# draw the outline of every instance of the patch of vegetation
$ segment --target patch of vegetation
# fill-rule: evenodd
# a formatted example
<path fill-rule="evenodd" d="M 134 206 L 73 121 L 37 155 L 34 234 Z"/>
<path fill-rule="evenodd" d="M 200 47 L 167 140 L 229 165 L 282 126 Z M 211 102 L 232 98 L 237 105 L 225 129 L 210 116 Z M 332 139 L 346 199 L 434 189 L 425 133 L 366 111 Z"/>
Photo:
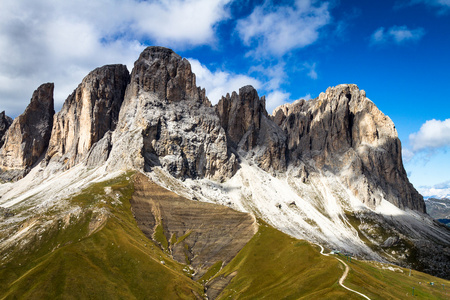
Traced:
<path fill-rule="evenodd" d="M 188 237 L 189 237 L 192 232 L 190 229 L 188 232 L 179 238 L 178 239 L 176 243 L 177 244 L 181 243 L 182 242 Z"/>
<path fill-rule="evenodd" d="M 184 244 L 184 249 L 185 261 L 186 265 L 190 265 L 191 263 L 189 256 L 189 245 L 185 243 Z"/>
<path fill-rule="evenodd" d="M 222 261 L 218 261 L 212 265 L 207 271 L 198 281 L 202 283 L 203 284 L 208 281 L 215 275 L 219 272 L 222 267 L 223 263 Z"/>
<path fill-rule="evenodd" d="M 160 224 L 158 224 L 153 235 L 154 238 L 156 242 L 158 242 L 164 250 L 168 250 L 168 242 L 166 236 L 165 237 L 163 226 L 161 222 Z"/>
<path fill-rule="evenodd" d="M 177 240 L 177 238 L 176 233 L 173 233 L 170 240 L 170 245 L 172 246 L 176 244 Z"/>

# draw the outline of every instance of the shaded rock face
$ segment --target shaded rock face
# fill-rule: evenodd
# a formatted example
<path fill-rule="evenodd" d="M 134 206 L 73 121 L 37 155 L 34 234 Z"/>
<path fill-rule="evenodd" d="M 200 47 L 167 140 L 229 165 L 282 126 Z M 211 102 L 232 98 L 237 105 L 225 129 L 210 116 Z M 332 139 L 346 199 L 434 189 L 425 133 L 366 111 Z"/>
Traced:
<path fill-rule="evenodd" d="M 245 86 L 239 90 L 239 94 L 233 92 L 231 96 L 229 94 L 221 99 L 215 108 L 221 122 L 221 126 L 225 129 L 227 136 L 229 146 L 234 150 L 241 153 L 253 150 L 251 154 L 260 167 L 267 171 L 272 170 L 285 170 L 286 166 L 286 138 L 284 133 L 268 116 L 265 106 L 265 97 L 260 99 L 255 89 L 251 86 Z"/>
<path fill-rule="evenodd" d="M 149 171 L 153 166 L 161 166 L 176 178 L 188 178 L 207 177 L 221 181 L 231 177 L 236 169 L 236 157 L 228 151 L 225 131 L 221 128 L 219 119 L 199 88 L 195 87 L 195 77 L 190 70 L 190 64 L 172 51 L 161 47 L 148 47 L 141 55 L 136 63 L 131 75 L 131 82 L 127 89 L 124 102 L 120 114 L 118 127 L 114 135 L 110 162 L 112 168 L 124 166 L 131 166 Z"/>
<path fill-rule="evenodd" d="M 211 266 L 218 262 L 222 262 L 223 266 L 229 263 L 253 236 L 256 232 L 258 227 L 254 218 L 249 214 L 235 211 L 227 207 L 208 203 L 192 201 L 184 198 L 155 184 L 142 174 L 136 174 L 134 181 L 134 194 L 130 202 L 137 224 L 147 237 L 159 243 L 162 248 L 171 254 L 174 259 L 182 263 L 189 264 L 195 271 L 194 280 L 201 278 Z"/>
<path fill-rule="evenodd" d="M 24 172 L 16 172 L 13 177 L 20 177 L 39 160 L 44 153 L 48 146 L 50 137 L 54 112 L 54 102 L 53 97 L 54 83 L 47 83 L 40 86 L 33 94 L 30 103 L 23 114 L 22 114 L 15 119 L 7 131 L 4 137 L 4 143 L 0 151 L 0 164 L 1 168 L 7 171 L 19 170 Z"/>
<path fill-rule="evenodd" d="M 0 148 L 3 146 L 4 142 L 4 137 L 6 133 L 6 132 L 11 125 L 13 121 L 12 119 L 5 114 L 5 111 L 4 111 L 0 113 Z"/>
<path fill-rule="evenodd" d="M 96 69 L 86 76 L 78 87 L 66 100 L 61 111 L 55 117 L 49 148 L 46 155 L 47 161 L 52 160 L 64 163 L 66 168 L 69 168 L 83 159 L 91 149 L 94 144 L 103 138 L 108 131 L 114 131 L 117 124 L 120 108 L 124 98 L 125 90 L 129 81 L 129 73 L 125 65 L 108 65 Z M 105 156 L 99 162 L 104 162 Z M 108 153 L 105 154 L 107 159 Z"/>
<path fill-rule="evenodd" d="M 401 154 L 401 145 L 393 122 L 376 107 L 356 85 L 341 85 L 328 89 L 315 100 L 307 101 L 301 100 L 291 104 L 281 106 L 274 111 L 273 120 L 283 129 L 287 136 L 287 144 L 289 152 L 289 160 L 294 163 L 304 162 L 321 171 L 328 171 L 339 176 L 360 200 L 371 207 L 375 207 L 383 198 L 401 208 L 408 208 L 426 212 L 423 198 L 410 184 L 403 166 Z"/>

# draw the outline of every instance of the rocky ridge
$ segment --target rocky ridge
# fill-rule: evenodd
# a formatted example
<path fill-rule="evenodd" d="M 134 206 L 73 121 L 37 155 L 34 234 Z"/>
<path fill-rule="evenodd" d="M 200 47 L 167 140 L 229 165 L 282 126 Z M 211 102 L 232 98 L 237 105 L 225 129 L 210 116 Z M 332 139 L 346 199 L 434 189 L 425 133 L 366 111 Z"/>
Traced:
<path fill-rule="evenodd" d="M 117 124 L 120 109 L 129 80 L 129 73 L 125 65 L 108 65 L 96 69 L 86 76 L 78 87 L 66 100 L 61 110 L 55 117 L 53 124 L 52 132 L 46 157 L 46 161 L 59 162 L 66 168 L 70 168 L 85 158 L 93 145 L 103 138 L 107 133 L 115 130 Z M 105 150 L 107 152 L 111 145 L 108 145 Z M 98 164 L 102 161 L 99 159 Z"/>
<path fill-rule="evenodd" d="M 286 155 L 286 136 L 279 127 L 275 125 L 269 117 L 265 108 L 265 97 L 259 98 L 257 91 L 251 86 L 245 86 L 239 90 L 239 94 L 233 92 L 231 96 L 228 94 L 220 100 L 215 107 L 221 121 L 221 125 L 224 129 L 227 135 L 228 146 L 234 151 L 245 157 L 249 156 L 253 158 L 261 168 L 267 171 L 285 171 L 287 166 Z"/>
<path fill-rule="evenodd" d="M 0 150 L 0 167 L 3 171 L 0 176 L 4 179 L 8 180 L 20 178 L 27 173 L 32 166 L 39 161 L 47 149 L 51 133 L 54 112 L 54 102 L 53 97 L 54 83 L 47 83 L 40 86 L 33 94 L 31 100 L 24 113 L 19 116 L 14 120 L 4 136 L 4 143 Z"/>
<path fill-rule="evenodd" d="M 0 113 L 0 148 L 3 146 L 4 142 L 4 136 L 11 125 L 13 121 L 12 119 L 5 114 L 5 111 L 4 111 Z"/>
<path fill-rule="evenodd" d="M 34 151 L 34 157 L 48 147 L 45 156 L 46 163 L 57 163 L 62 166 L 56 169 L 67 169 L 82 161 L 89 166 L 101 165 L 107 160 L 111 169 L 131 166 L 147 171 L 160 166 L 176 178 L 210 178 L 221 181 L 231 178 L 239 167 L 239 159 L 250 159 L 265 171 L 283 173 L 290 167 L 298 168 L 304 181 L 309 172 L 330 172 L 342 179 L 362 202 L 374 209 L 384 198 L 399 207 L 425 211 L 423 199 L 409 182 L 402 164 L 400 143 L 393 122 L 376 107 L 356 85 L 343 85 L 331 88 L 314 100 L 284 105 L 276 109 L 273 116 L 269 116 L 265 108 L 265 97 L 259 98 L 257 91 L 251 86 L 247 86 L 222 98 L 214 109 L 205 95 L 205 90 L 196 86 L 196 80 L 189 63 L 171 50 L 163 47 L 147 47 L 136 61 L 131 76 L 124 65 L 104 66 L 91 72 L 68 98 L 52 124 L 50 141 Z M 15 164 L 5 155 L 9 146 L 5 145 L 3 151 L 3 166 L 10 168 L 20 166 L 20 162 Z"/>
<path fill-rule="evenodd" d="M 329 88 L 316 99 L 309 101 L 301 100 L 291 104 L 284 105 L 275 109 L 273 119 L 276 124 L 282 128 L 288 138 L 287 147 L 289 154 L 289 160 L 295 164 L 303 163 L 311 170 L 328 171 L 342 178 L 360 200 L 367 205 L 374 208 L 384 199 L 403 209 L 408 208 L 424 212 L 426 208 L 422 197 L 409 182 L 401 157 L 401 145 L 393 122 L 376 107 L 374 103 L 367 98 L 364 90 L 360 90 L 356 85 L 345 85 Z"/>

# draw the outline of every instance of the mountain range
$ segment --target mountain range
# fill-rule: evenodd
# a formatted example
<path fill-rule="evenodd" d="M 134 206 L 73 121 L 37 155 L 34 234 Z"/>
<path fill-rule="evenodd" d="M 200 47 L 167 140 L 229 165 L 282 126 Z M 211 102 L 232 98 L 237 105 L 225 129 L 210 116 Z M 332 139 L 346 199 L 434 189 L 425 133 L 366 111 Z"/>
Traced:
<path fill-rule="evenodd" d="M 393 123 L 355 84 L 344 84 L 329 88 L 311 101 L 300 100 L 277 107 L 270 116 L 265 109 L 265 101 L 251 85 L 223 96 L 214 107 L 198 85 L 188 61 L 165 47 L 148 47 L 141 53 L 130 74 L 125 65 L 109 65 L 98 68 L 89 73 L 67 99 L 59 112 L 54 112 L 53 83 L 43 84 L 35 91 L 25 112 L 13 120 L 3 112 L 0 117 L 0 274 L 11 279 L 0 285 L 5 297 L 26 296 L 32 291 L 43 297 L 68 295 L 78 284 L 87 290 L 78 291 L 82 297 L 102 289 L 70 272 L 70 268 L 110 287 L 126 286 L 128 290 L 120 292 L 102 291 L 113 298 L 128 297 L 127 291 L 136 298 L 146 298 L 142 288 L 149 281 L 153 282 L 153 299 L 174 292 L 169 298 L 211 297 L 222 298 L 237 290 L 239 295 L 259 289 L 245 284 L 252 253 L 255 257 L 266 251 L 284 261 L 281 265 L 288 266 L 296 250 L 310 256 L 322 268 L 313 272 L 336 272 L 339 263 L 318 253 L 315 244 L 363 260 L 394 264 L 450 279 L 450 229 L 427 215 L 425 201 L 408 180 L 401 157 L 401 144 Z M 303 295 L 309 297 L 341 292 L 319 287 Z M 267 262 L 268 270 L 254 263 L 270 275 L 277 266 Z M 305 270 L 292 274 L 292 280 L 307 276 Z M 283 279 L 285 291 L 292 291 L 292 285 Z"/>

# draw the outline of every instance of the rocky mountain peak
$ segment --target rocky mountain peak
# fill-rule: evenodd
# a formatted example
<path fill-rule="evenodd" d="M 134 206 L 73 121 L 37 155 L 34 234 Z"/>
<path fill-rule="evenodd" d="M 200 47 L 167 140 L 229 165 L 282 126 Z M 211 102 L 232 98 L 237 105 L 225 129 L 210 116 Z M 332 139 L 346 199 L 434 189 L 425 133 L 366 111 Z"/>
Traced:
<path fill-rule="evenodd" d="M 0 113 L 0 148 L 3 146 L 4 142 L 4 136 L 6 133 L 6 132 L 11 125 L 13 121 L 12 119 L 5 114 L 5 111 L 4 111 Z"/>
<path fill-rule="evenodd" d="M 401 145 L 393 122 L 376 107 L 373 102 L 366 98 L 366 93 L 353 84 L 344 84 L 335 87 L 329 88 L 316 99 L 308 101 L 298 101 L 290 105 L 285 105 L 275 110 L 273 120 L 281 127 L 288 137 L 288 146 L 290 162 L 299 159 L 317 169 L 329 172 L 341 177 L 352 190 L 356 196 L 369 206 L 376 207 L 384 198 L 402 208 L 410 208 L 425 212 L 424 200 L 409 182 L 403 166 L 401 155 Z"/>
<path fill-rule="evenodd" d="M 52 133 L 49 148 L 46 155 L 47 161 L 50 160 L 62 162 L 68 168 L 80 161 L 85 157 L 95 143 L 102 139 L 107 132 L 115 130 L 118 121 L 119 113 L 124 98 L 125 90 L 129 82 L 129 73 L 125 65 L 107 65 L 100 68 L 95 69 L 85 77 L 77 88 L 66 100 L 61 110 L 56 116 L 53 125 Z"/>
<path fill-rule="evenodd" d="M 245 86 L 239 89 L 239 94 L 233 92 L 231 96 L 228 94 L 219 101 L 215 108 L 221 122 L 222 127 L 225 129 L 229 146 L 235 151 L 239 152 L 244 156 L 252 157 L 260 167 L 267 171 L 272 170 L 284 170 L 286 166 L 286 137 L 280 128 L 274 124 L 268 116 L 265 106 L 265 97 L 259 98 L 257 91 L 251 86 Z"/>
<path fill-rule="evenodd" d="M 192 72 L 190 64 L 187 60 L 182 58 L 170 49 L 162 47 L 147 47 L 141 54 L 139 58 L 135 63 L 131 78 L 133 83 L 131 93 L 136 96 L 138 91 L 155 93 L 160 99 L 165 99 L 169 102 L 175 102 L 183 100 L 189 100 L 202 103 L 211 106 L 205 95 L 205 90 L 197 87 L 195 74 Z"/>
<path fill-rule="evenodd" d="M 0 151 L 0 165 L 3 170 L 2 178 L 7 179 L 19 178 L 25 174 L 41 157 L 47 149 L 50 137 L 54 112 L 54 102 L 53 97 L 54 83 L 47 83 L 40 86 L 33 94 L 30 103 L 24 112 L 14 120 L 4 136 L 4 143 Z"/>

